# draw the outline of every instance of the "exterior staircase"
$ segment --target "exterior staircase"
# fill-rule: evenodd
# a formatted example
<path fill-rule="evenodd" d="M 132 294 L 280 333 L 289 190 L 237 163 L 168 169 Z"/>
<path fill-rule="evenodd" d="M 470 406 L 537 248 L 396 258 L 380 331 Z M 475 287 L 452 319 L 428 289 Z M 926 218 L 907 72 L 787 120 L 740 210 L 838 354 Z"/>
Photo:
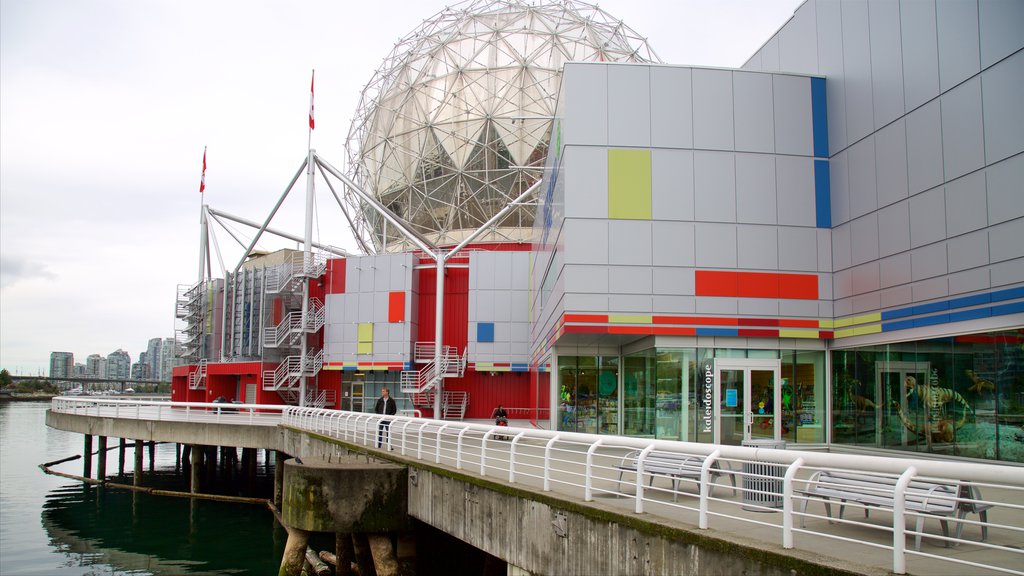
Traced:
<path fill-rule="evenodd" d="M 435 346 L 433 342 L 417 342 L 414 348 L 414 360 L 423 365 L 417 370 L 402 371 L 400 379 L 400 388 L 403 394 L 411 396 L 413 405 L 418 408 L 432 408 L 437 384 L 444 378 L 458 378 L 464 376 L 466 367 L 466 352 L 460 354 L 457 347 L 444 345 L 439 366 L 434 356 Z M 453 392 L 445 391 L 442 395 L 442 418 L 447 419 L 464 419 L 469 400 L 468 392 Z"/>
<path fill-rule="evenodd" d="M 293 291 L 298 283 L 305 278 L 316 278 L 322 276 L 326 270 L 326 255 L 321 253 L 313 253 L 307 258 L 304 252 L 294 252 L 287 262 L 280 266 L 276 266 L 267 270 L 265 281 L 266 291 L 271 294 L 276 294 Z"/>
<path fill-rule="evenodd" d="M 281 362 L 275 370 L 268 370 L 263 372 L 262 384 L 264 391 L 276 391 L 287 404 L 298 405 L 299 399 L 300 382 L 303 377 L 315 377 L 321 370 L 323 366 L 323 350 L 310 350 L 304 358 L 299 355 L 288 356 Z M 308 395 L 311 390 L 306 390 Z M 325 396 L 324 401 L 328 401 Z"/>
<path fill-rule="evenodd" d="M 188 386 L 190 390 L 206 390 L 205 382 L 207 374 L 207 359 L 201 359 L 198 363 L 196 369 L 190 372 L 188 376 Z"/>
<path fill-rule="evenodd" d="M 287 314 L 277 326 L 265 327 L 264 332 L 263 346 L 268 348 L 291 347 L 297 346 L 301 337 L 305 333 L 314 333 L 322 329 L 325 323 L 326 313 L 324 305 L 318 298 L 310 298 L 306 318 L 303 318 L 302 311 L 294 311 Z"/>

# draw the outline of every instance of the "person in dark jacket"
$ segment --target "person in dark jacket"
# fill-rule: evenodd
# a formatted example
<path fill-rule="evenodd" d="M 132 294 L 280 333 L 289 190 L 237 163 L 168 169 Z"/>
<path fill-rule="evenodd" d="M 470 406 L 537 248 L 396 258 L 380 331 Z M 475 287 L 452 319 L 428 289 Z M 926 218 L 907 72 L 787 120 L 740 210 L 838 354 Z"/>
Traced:
<path fill-rule="evenodd" d="M 387 387 L 383 387 L 381 396 L 377 401 L 374 410 L 376 414 L 395 415 L 397 411 L 397 406 L 395 400 L 391 398 Z M 389 431 L 391 420 L 382 420 L 378 427 L 377 448 L 381 448 L 383 443 L 389 442 Z"/>

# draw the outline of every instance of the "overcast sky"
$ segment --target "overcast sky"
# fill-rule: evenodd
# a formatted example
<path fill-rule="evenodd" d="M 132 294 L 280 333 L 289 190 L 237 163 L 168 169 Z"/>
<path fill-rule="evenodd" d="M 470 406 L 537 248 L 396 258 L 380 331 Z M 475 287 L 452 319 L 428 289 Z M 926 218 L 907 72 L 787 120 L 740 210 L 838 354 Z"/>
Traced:
<path fill-rule="evenodd" d="M 73 351 L 76 361 L 122 348 L 136 360 L 150 338 L 173 336 L 176 286 L 197 282 L 200 196 L 198 189 L 203 148 L 209 146 L 205 201 L 212 207 L 256 221 L 263 221 L 306 155 L 309 72 L 316 68 L 316 127 L 312 146 L 334 166 L 344 169 L 344 144 L 361 90 L 397 40 L 453 2 L 426 0 L 347 1 L 257 1 L 0 0 L 0 366 L 18 374 L 47 374 L 50 351 Z M 666 63 L 738 67 L 784 23 L 803 0 L 606 0 L 598 5 L 643 35 Z M 315 238 L 355 250 L 329 191 L 319 186 Z M 302 187 L 287 202 L 272 226 L 302 235 Z M 220 245 L 227 255 L 235 241 L 221 233 Z M 232 270 L 242 249 L 236 247 L 227 267 Z M 280 246 L 267 241 L 259 246 L 272 249 Z"/>

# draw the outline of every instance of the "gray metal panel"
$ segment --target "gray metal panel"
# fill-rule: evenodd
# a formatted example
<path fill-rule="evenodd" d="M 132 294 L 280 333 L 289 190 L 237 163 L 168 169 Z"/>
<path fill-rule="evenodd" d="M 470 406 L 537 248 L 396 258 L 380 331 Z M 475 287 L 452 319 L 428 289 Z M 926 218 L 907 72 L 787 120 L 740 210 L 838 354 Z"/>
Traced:
<path fill-rule="evenodd" d="M 816 229 L 817 242 L 818 272 L 833 272 L 832 247 L 832 229 Z"/>
<path fill-rule="evenodd" d="M 1003 286 L 1016 283 L 1024 282 L 1024 263 L 1020 260 L 1012 260 L 990 266 L 990 271 L 991 285 L 994 287 Z"/>
<path fill-rule="evenodd" d="M 872 2 L 869 7 L 873 102 L 875 127 L 879 128 L 904 114 L 903 75 L 899 3 L 890 2 Z"/>
<path fill-rule="evenodd" d="M 563 74 L 562 87 L 565 99 L 565 117 L 562 124 L 563 144 L 603 145 L 607 144 L 608 123 L 607 76 L 607 65 L 571 63 L 565 65 Z"/>
<path fill-rule="evenodd" d="M 1017 0 L 986 0 L 979 3 L 980 51 L 982 68 L 988 67 L 1004 57 L 1024 47 L 1024 28 L 1021 24 L 1024 20 L 1024 3 Z"/>
<path fill-rule="evenodd" d="M 831 224 L 835 226 L 850 220 L 849 176 L 848 151 L 844 151 L 832 157 L 829 163 L 830 174 Z"/>
<path fill-rule="evenodd" d="M 652 221 L 615 220 L 608 220 L 608 264 L 650 265 L 652 256 Z M 600 242 L 600 238 L 591 238 L 591 242 Z"/>
<path fill-rule="evenodd" d="M 609 291 L 613 294 L 652 294 L 652 272 L 650 267 L 638 266 L 609 266 Z"/>
<path fill-rule="evenodd" d="M 513 322 L 509 324 L 510 332 L 510 341 L 516 343 L 530 343 L 530 326 L 528 322 Z"/>
<path fill-rule="evenodd" d="M 387 291 L 383 292 L 377 292 L 373 293 L 373 316 L 371 321 L 375 323 L 387 323 L 388 319 L 389 297 Z"/>
<path fill-rule="evenodd" d="M 778 221 L 779 225 L 816 226 L 815 203 L 815 187 L 813 161 L 811 157 L 791 156 L 776 156 L 777 208 Z"/>
<path fill-rule="evenodd" d="M 851 218 L 857 218 L 878 208 L 876 185 L 875 147 L 873 136 L 869 136 L 849 147 L 849 178 L 850 212 Z"/>
<path fill-rule="evenodd" d="M 371 292 L 362 292 L 358 294 L 359 302 L 357 314 L 355 321 L 362 323 L 371 323 L 375 321 L 375 294 Z"/>
<path fill-rule="evenodd" d="M 813 132 L 810 78 L 782 75 L 772 75 L 774 97 L 773 111 L 775 128 L 775 149 L 777 154 L 813 155 Z"/>
<path fill-rule="evenodd" d="M 349 293 L 344 295 L 345 297 L 344 303 L 345 309 L 345 322 L 349 323 L 358 322 L 359 312 L 359 293 Z"/>
<path fill-rule="evenodd" d="M 935 100 L 907 115 L 906 120 L 907 153 L 908 157 L 908 182 L 911 195 L 943 183 L 942 137 L 939 100 Z"/>
<path fill-rule="evenodd" d="M 882 309 L 908 304 L 912 302 L 912 291 L 910 286 L 906 285 L 880 291 L 880 305 Z"/>
<path fill-rule="evenodd" d="M 869 261 L 876 260 L 879 256 L 879 234 L 877 213 L 872 213 L 851 221 L 851 264 L 858 265 Z"/>
<path fill-rule="evenodd" d="M 880 289 L 880 273 L 879 262 L 876 260 L 861 265 L 851 269 L 853 294 L 864 294 L 876 291 Z"/>
<path fill-rule="evenodd" d="M 772 75 L 737 71 L 733 75 L 734 115 L 735 127 L 735 149 L 739 151 L 763 152 L 770 153 L 775 151 L 775 134 L 772 109 Z"/>
<path fill-rule="evenodd" d="M 703 69 L 692 69 L 693 116 L 693 140 L 695 148 L 732 150 L 734 145 L 732 75 L 731 71 Z"/>
<path fill-rule="evenodd" d="M 505 251 L 495 251 L 490 253 L 495 262 L 494 286 L 500 290 L 508 290 L 511 284 L 512 272 L 512 253 Z"/>
<path fill-rule="evenodd" d="M 510 334 L 511 330 L 508 322 L 496 322 L 494 326 L 494 334 L 495 352 L 498 353 L 503 352 L 508 353 L 508 347 L 500 345 L 510 342 Z"/>
<path fill-rule="evenodd" d="M 912 293 L 914 302 L 918 302 L 945 297 L 949 295 L 947 277 L 943 276 L 942 277 L 934 278 L 915 283 L 911 285 Z"/>
<path fill-rule="evenodd" d="M 652 217 L 656 219 L 675 220 L 694 220 L 694 210 L 693 150 L 653 149 L 651 154 L 652 174 Z M 604 205 L 604 213 L 601 217 L 607 217 L 607 194 L 605 194 Z M 607 178 L 605 174 L 605 186 L 607 189 Z"/>
<path fill-rule="evenodd" d="M 563 307 L 566 312 L 607 312 L 610 310 L 608 306 L 608 298 L 606 293 L 592 294 L 586 294 L 568 293 L 564 295 L 563 303 Z"/>
<path fill-rule="evenodd" d="M 818 72 L 818 59 L 815 2 L 806 2 L 798 7 L 789 21 L 779 32 L 779 55 L 780 69 L 814 74 Z"/>
<path fill-rule="evenodd" d="M 837 271 L 845 269 L 850 267 L 852 258 L 851 239 L 850 223 L 846 223 L 832 229 L 832 253 L 833 269 Z"/>
<path fill-rule="evenodd" d="M 777 208 L 775 156 L 764 154 L 736 154 L 736 209 L 738 222 L 748 223 L 775 224 L 777 220 Z"/>
<path fill-rule="evenodd" d="M 946 238 L 945 224 L 946 220 L 945 203 L 945 196 L 943 188 L 937 188 L 910 198 L 910 204 L 909 208 L 910 220 L 911 247 L 916 248 Z"/>
<path fill-rule="evenodd" d="M 911 263 L 910 252 L 905 252 L 881 259 L 879 262 L 880 286 L 886 288 L 911 282 Z"/>
<path fill-rule="evenodd" d="M 531 252 L 522 251 L 513 253 L 512 262 L 512 268 L 513 272 L 512 277 L 511 287 L 516 290 L 529 290 L 529 271 Z"/>
<path fill-rule="evenodd" d="M 733 153 L 695 151 L 694 156 L 694 180 L 695 220 L 715 222 L 736 222 L 735 162 Z"/>
<path fill-rule="evenodd" d="M 494 260 L 483 253 L 481 253 L 477 258 L 472 269 L 475 276 L 476 284 L 476 288 L 482 290 L 492 289 L 495 285 L 495 269 Z"/>
<path fill-rule="evenodd" d="M 818 276 L 818 281 L 819 299 L 824 300 L 831 300 L 833 297 L 833 277 L 830 273 L 829 275 L 822 274 Z"/>
<path fill-rule="evenodd" d="M 660 266 L 653 268 L 653 276 L 652 293 L 660 295 L 693 295 L 695 292 L 695 274 L 693 269 L 689 268 L 671 267 Z"/>
<path fill-rule="evenodd" d="M 511 316 L 512 320 L 521 319 L 529 319 L 529 292 L 525 290 L 515 290 L 511 292 L 510 304 Z"/>
<path fill-rule="evenodd" d="M 621 312 L 626 314 L 633 313 L 649 313 L 653 312 L 652 299 L 650 295 L 631 295 L 609 294 L 609 309 L 613 312 Z"/>
<path fill-rule="evenodd" d="M 818 270 L 816 228 L 778 227 L 778 235 L 779 269 L 786 271 L 802 271 L 813 272 Z"/>
<path fill-rule="evenodd" d="M 693 266 L 695 261 L 694 224 L 687 222 L 663 221 L 653 221 L 651 225 L 652 229 L 652 264 L 656 266 Z"/>
<path fill-rule="evenodd" d="M 836 316 L 834 306 L 832 302 L 828 301 L 818 301 L 818 316 L 825 318 L 835 318 Z"/>
<path fill-rule="evenodd" d="M 760 71 L 763 69 L 762 64 L 762 51 L 760 50 L 749 58 L 747 62 L 741 68 L 747 70 Z"/>
<path fill-rule="evenodd" d="M 606 148 L 585 146 L 566 146 L 565 150 L 562 176 L 565 186 L 564 217 L 569 218 L 575 217 L 608 218 L 608 153 Z"/>
<path fill-rule="evenodd" d="M 900 4 L 901 20 L 901 29 L 905 103 L 905 111 L 911 111 L 939 94 L 939 75 L 935 4 L 934 0 L 901 0 Z"/>
<path fill-rule="evenodd" d="M 819 315 L 819 303 L 815 301 L 782 300 L 778 302 L 779 308 L 779 315 L 790 317 L 815 317 Z M 829 314 L 822 314 L 827 317 L 831 317 L 831 310 Z"/>
<path fill-rule="evenodd" d="M 651 128 L 651 146 L 656 147 L 679 148 L 693 148 L 692 121 L 691 72 L 690 68 L 653 66 L 650 71 L 651 118 L 656 119 Z"/>
<path fill-rule="evenodd" d="M 945 185 L 946 229 L 947 236 L 951 237 L 982 228 L 988 224 L 988 203 L 986 195 L 985 171 L 978 171 Z"/>
<path fill-rule="evenodd" d="M 936 3 L 936 21 L 938 37 L 940 91 L 946 91 L 980 70 L 980 45 L 978 33 L 978 0 L 945 0 Z"/>
<path fill-rule="evenodd" d="M 987 266 L 989 262 L 989 235 L 987 230 L 981 230 L 953 238 L 947 240 L 947 249 L 948 267 L 950 272 L 956 272 L 981 266 Z M 1018 237 L 1018 244 L 1022 243 Z"/>
<path fill-rule="evenodd" d="M 910 225 L 909 202 L 905 200 L 882 209 L 877 212 L 878 220 L 879 255 L 883 257 L 905 251 L 910 248 Z"/>
<path fill-rule="evenodd" d="M 1024 150 L 1024 106 L 1020 105 L 1021 97 L 1024 92 L 1024 52 L 1017 53 L 982 73 L 986 162 L 991 164 Z"/>
<path fill-rule="evenodd" d="M 836 272 L 833 278 L 834 292 L 834 299 L 838 300 L 848 298 L 853 295 L 853 278 L 852 269 L 847 269 Z"/>
<path fill-rule="evenodd" d="M 391 282 L 392 290 L 401 290 L 412 291 L 413 287 L 413 259 L 411 254 L 405 254 L 391 258 Z"/>
<path fill-rule="evenodd" d="M 931 245 L 915 249 L 911 251 L 911 270 L 912 280 L 917 281 L 944 275 L 948 272 L 947 263 L 946 242 L 939 242 Z"/>
<path fill-rule="evenodd" d="M 908 194 L 907 146 L 906 139 L 905 122 L 902 118 L 874 134 L 875 146 L 875 153 L 876 185 L 878 205 L 885 206 L 906 198 Z"/>
<path fill-rule="evenodd" d="M 762 50 L 762 65 L 764 71 L 773 72 L 780 70 L 779 45 L 779 40 L 777 34 L 770 39 L 766 43 Z"/>
<path fill-rule="evenodd" d="M 716 314 L 733 315 L 738 314 L 738 306 L 737 299 L 733 298 L 707 297 L 695 297 L 695 303 L 696 309 L 702 314 Z"/>
<path fill-rule="evenodd" d="M 981 77 L 975 77 L 943 95 L 941 99 L 941 110 L 943 142 L 944 176 L 946 180 L 951 180 L 984 166 L 984 141 L 981 102 Z"/>
<path fill-rule="evenodd" d="M 694 313 L 696 310 L 694 298 L 689 296 L 661 295 L 653 295 L 652 300 L 653 312 L 657 313 L 672 314 L 679 314 Z"/>
<path fill-rule="evenodd" d="M 571 265 L 566 264 L 563 273 L 566 293 L 587 293 L 608 294 L 608 268 L 605 266 Z"/>
<path fill-rule="evenodd" d="M 772 299 L 761 299 L 739 298 L 737 304 L 737 313 L 742 315 L 763 316 L 779 316 L 779 301 Z"/>
<path fill-rule="evenodd" d="M 477 309 L 476 320 L 479 322 L 490 322 L 495 320 L 495 292 L 492 290 L 482 290 L 477 293 Z"/>
<path fill-rule="evenodd" d="M 880 296 L 877 292 L 874 293 L 859 295 L 852 299 L 852 313 L 857 314 L 861 314 L 866 312 L 877 311 L 880 307 Z"/>
<path fill-rule="evenodd" d="M 847 141 L 846 130 L 845 91 L 844 80 L 842 22 L 840 2 L 822 2 L 815 5 L 816 11 L 818 35 L 817 39 L 818 45 L 819 73 L 826 77 L 826 92 L 828 117 L 829 149 L 833 154 L 845 147 Z"/>
<path fill-rule="evenodd" d="M 738 267 L 746 269 L 769 270 L 778 270 L 779 253 L 777 228 L 773 226 L 749 225 L 737 225 L 736 230 Z"/>
<path fill-rule="evenodd" d="M 987 168 L 986 173 L 988 208 L 988 223 L 993 224 L 1022 216 L 1024 216 L 1024 196 L 1021 183 L 1024 182 L 1024 155 L 1017 155 Z"/>
<path fill-rule="evenodd" d="M 947 277 L 950 295 L 962 294 L 975 291 L 986 290 L 990 288 L 990 272 L 983 268 L 948 275 Z M 1019 266 L 1020 272 L 1024 275 L 1024 266 Z"/>
<path fill-rule="evenodd" d="M 1017 219 L 992 226 L 988 229 L 990 241 L 990 256 L 993 263 L 1024 257 L 1024 218 Z"/>
<path fill-rule="evenodd" d="M 493 318 L 495 322 L 508 322 L 512 320 L 511 311 L 511 292 L 504 290 L 496 290 L 492 292 L 494 297 L 494 314 Z"/>
<path fill-rule="evenodd" d="M 391 289 L 390 268 L 391 256 L 377 256 L 372 263 L 374 275 L 374 286 L 376 291 L 387 291 Z"/>
<path fill-rule="evenodd" d="M 472 322 L 476 321 L 479 317 L 477 303 L 478 299 L 478 295 L 482 290 L 474 288 L 471 285 L 468 296 L 468 319 Z M 470 334 L 474 334 L 474 328 L 470 327 Z"/>
<path fill-rule="evenodd" d="M 874 130 L 870 42 L 867 0 L 844 0 L 842 4 L 843 36 L 847 124 L 847 137 L 849 142 L 853 142 L 865 136 Z"/>
<path fill-rule="evenodd" d="M 608 134 L 609 142 L 616 146 L 624 146 L 647 147 L 651 145 L 651 98 L 650 67 L 641 65 L 614 65 L 608 67 Z"/>
<path fill-rule="evenodd" d="M 732 269 L 737 267 L 736 240 L 736 225 L 729 224 L 697 223 L 695 229 L 696 263 L 698 267 L 727 268 Z"/>

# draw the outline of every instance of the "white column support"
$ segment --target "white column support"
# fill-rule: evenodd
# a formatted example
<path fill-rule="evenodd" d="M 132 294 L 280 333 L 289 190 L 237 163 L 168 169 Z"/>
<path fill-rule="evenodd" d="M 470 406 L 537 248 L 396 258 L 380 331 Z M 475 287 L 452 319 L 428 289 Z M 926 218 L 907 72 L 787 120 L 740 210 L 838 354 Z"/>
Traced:
<path fill-rule="evenodd" d="M 207 216 L 206 212 L 207 208 L 205 204 L 201 204 L 200 235 L 200 248 L 197 283 L 202 283 L 205 277 L 205 266 L 208 256 L 208 237 Z"/>
<path fill-rule="evenodd" d="M 306 189 L 305 218 L 302 271 L 302 295 L 301 318 L 303 328 L 300 332 L 300 348 L 299 407 L 305 407 L 308 378 L 306 374 L 307 367 L 308 337 L 305 331 L 305 327 L 309 313 L 309 280 L 307 273 L 312 264 L 312 238 L 315 186 L 314 175 L 315 150 L 309 148 L 306 164 Z"/>
<path fill-rule="evenodd" d="M 442 251 L 438 250 L 434 256 L 436 263 L 436 290 L 435 313 L 435 339 L 434 362 L 436 377 L 434 401 L 434 419 L 442 419 L 442 407 L 443 385 L 444 379 L 442 375 L 444 309 L 444 278 L 446 257 Z"/>

